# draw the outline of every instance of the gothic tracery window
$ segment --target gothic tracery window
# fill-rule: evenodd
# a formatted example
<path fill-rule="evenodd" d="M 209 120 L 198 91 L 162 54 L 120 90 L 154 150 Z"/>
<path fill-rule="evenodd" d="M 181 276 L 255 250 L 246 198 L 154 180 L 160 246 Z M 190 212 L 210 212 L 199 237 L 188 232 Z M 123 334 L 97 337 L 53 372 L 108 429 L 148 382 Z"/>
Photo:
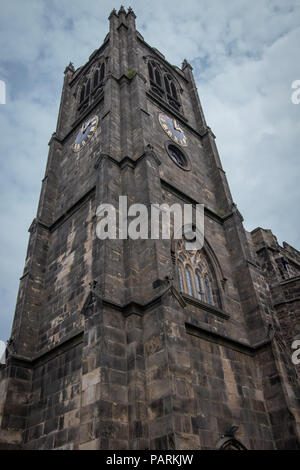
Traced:
<path fill-rule="evenodd" d="M 203 249 L 196 251 L 188 251 L 185 247 L 184 241 L 180 240 L 177 249 L 177 267 L 179 280 L 179 284 L 181 291 L 208 304 L 219 306 L 219 302 L 217 282 L 213 268 Z"/>

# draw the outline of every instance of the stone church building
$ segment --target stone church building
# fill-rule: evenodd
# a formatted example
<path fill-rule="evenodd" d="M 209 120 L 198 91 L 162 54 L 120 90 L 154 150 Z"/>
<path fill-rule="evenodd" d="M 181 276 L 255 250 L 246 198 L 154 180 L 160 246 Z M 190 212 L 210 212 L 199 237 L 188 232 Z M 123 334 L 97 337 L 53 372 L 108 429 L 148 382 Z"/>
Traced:
<path fill-rule="evenodd" d="M 24 271 L 21 278 L 11 336 L 6 349 L 6 364 L 0 366 L 0 449 L 152 449 L 300 449 L 300 410 L 299 367 L 292 362 L 292 344 L 300 333 L 300 253 L 287 244 L 280 246 L 271 231 L 259 228 L 250 233 L 243 228 L 243 219 L 233 201 L 211 129 L 207 126 L 190 65 L 185 59 L 181 68 L 171 65 L 159 51 L 148 44 L 136 29 L 134 11 L 122 8 L 112 11 L 109 18 L 110 29 L 101 46 L 93 52 L 85 65 L 75 70 L 72 64 L 66 67 L 56 131 L 49 141 L 49 154 L 36 217 L 29 228 L 30 236 Z M 96 233 L 98 205 L 106 203 L 118 207 L 120 195 L 127 196 L 129 203 L 152 204 L 204 204 L 205 236 L 203 249 L 187 251 L 185 239 L 99 239 Z"/>

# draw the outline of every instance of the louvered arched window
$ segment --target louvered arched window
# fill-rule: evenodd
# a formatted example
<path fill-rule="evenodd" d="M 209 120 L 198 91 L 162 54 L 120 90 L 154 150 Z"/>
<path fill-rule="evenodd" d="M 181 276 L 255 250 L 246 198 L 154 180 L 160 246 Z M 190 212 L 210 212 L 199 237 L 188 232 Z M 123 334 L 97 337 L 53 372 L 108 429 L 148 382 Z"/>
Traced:
<path fill-rule="evenodd" d="M 168 74 L 164 76 L 164 79 L 166 91 L 170 98 L 172 98 L 176 100 L 178 100 L 176 88 L 172 77 Z"/>
<path fill-rule="evenodd" d="M 162 97 L 163 97 L 164 93 L 164 90 L 162 84 L 162 76 L 159 64 L 154 61 L 149 61 L 148 64 L 148 68 L 150 83 L 151 89 L 157 94 Z"/>
<path fill-rule="evenodd" d="M 152 91 L 153 91 L 166 101 L 167 103 L 177 110 L 181 109 L 180 108 L 180 102 L 179 102 L 177 89 L 174 78 L 165 69 L 154 60 L 148 60 L 148 69 L 150 85 Z"/>

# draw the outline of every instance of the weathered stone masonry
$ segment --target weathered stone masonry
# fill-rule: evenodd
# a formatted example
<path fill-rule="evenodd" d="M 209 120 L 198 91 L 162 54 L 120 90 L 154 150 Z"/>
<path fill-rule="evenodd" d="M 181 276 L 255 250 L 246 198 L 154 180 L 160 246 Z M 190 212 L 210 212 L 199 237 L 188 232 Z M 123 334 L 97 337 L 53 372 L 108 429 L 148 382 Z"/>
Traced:
<path fill-rule="evenodd" d="M 299 335 L 300 253 L 286 244 L 281 248 L 270 231 L 258 228 L 250 234 L 244 230 L 242 217 L 233 201 L 211 129 L 207 126 L 190 65 L 185 60 L 181 69 L 171 65 L 159 51 L 148 45 L 136 29 L 134 12 L 121 7 L 118 14 L 114 9 L 109 17 L 110 29 L 103 43 L 90 57 L 86 65 L 75 70 L 71 63 L 66 69 L 56 131 L 49 142 L 49 155 L 37 215 L 31 226 L 25 268 L 21 279 L 11 337 L 7 349 L 7 365 L 0 368 L 0 448 L 27 449 L 211 449 L 222 448 L 275 449 L 300 449 L 300 402 L 299 377 L 291 359 L 291 342 Z M 127 195 L 130 203 L 205 204 L 205 242 L 201 258 L 208 275 L 199 284 L 180 268 L 188 270 L 189 254 L 181 261 L 175 240 L 99 240 L 96 236 L 96 210 L 100 203 L 118 204 L 119 195 Z M 171 141 L 158 123 L 159 111 L 176 120 L 186 135 L 188 143 L 184 150 L 190 168 L 183 169 L 170 158 L 166 148 Z M 82 124 L 93 116 L 98 116 L 100 124 L 88 144 L 78 153 L 73 152 L 72 145 Z M 168 80 L 168 84 L 154 74 L 155 70 Z"/>

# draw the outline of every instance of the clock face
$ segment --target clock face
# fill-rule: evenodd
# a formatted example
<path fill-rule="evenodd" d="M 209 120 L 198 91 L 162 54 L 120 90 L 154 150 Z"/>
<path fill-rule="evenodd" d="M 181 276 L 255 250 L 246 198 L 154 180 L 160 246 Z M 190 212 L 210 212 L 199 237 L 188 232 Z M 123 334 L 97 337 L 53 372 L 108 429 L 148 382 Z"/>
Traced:
<path fill-rule="evenodd" d="M 159 122 L 163 129 L 170 138 L 176 143 L 182 146 L 187 146 L 187 139 L 183 130 L 180 126 L 177 120 L 174 119 L 160 112 L 159 117 Z"/>
<path fill-rule="evenodd" d="M 98 116 L 93 116 L 93 117 L 86 121 L 82 126 L 76 137 L 73 147 L 74 152 L 79 152 L 88 142 L 89 141 L 96 130 L 98 125 L 98 120 L 99 122 Z"/>

